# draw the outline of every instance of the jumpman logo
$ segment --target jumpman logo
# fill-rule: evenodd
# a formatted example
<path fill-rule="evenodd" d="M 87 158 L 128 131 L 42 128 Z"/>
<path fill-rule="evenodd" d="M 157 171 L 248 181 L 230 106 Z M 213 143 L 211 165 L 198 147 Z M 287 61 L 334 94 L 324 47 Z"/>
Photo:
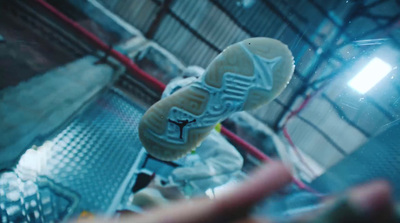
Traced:
<path fill-rule="evenodd" d="M 184 128 L 187 124 L 191 123 L 196 122 L 196 119 L 192 120 L 193 121 L 183 120 L 179 120 L 175 121 L 168 119 L 168 121 L 172 123 L 177 125 L 180 129 L 180 139 L 182 139 L 182 138 L 183 126 Z"/>

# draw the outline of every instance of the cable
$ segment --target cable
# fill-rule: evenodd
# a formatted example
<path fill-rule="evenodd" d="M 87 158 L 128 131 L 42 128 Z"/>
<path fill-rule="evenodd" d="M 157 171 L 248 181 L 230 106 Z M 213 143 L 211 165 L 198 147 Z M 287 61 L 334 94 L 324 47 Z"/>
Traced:
<path fill-rule="evenodd" d="M 307 105 L 311 98 L 310 94 L 309 96 L 308 94 L 306 98 L 298 108 L 290 113 L 290 114 L 286 119 L 283 125 L 282 131 L 283 131 L 284 136 L 287 140 L 290 145 L 293 149 L 300 161 L 304 166 L 315 178 L 316 174 L 304 159 L 296 145 L 294 143 L 290 135 L 287 130 L 287 128 L 286 126 L 290 119 L 296 115 Z"/>
<path fill-rule="evenodd" d="M 309 170 L 311 174 L 312 174 L 314 178 L 316 175 L 314 171 L 312 169 L 307 163 L 304 159 L 299 150 L 293 141 L 290 135 L 287 130 L 287 125 L 290 120 L 295 116 L 301 112 L 308 104 L 312 98 L 325 88 L 329 82 L 324 82 L 319 89 L 318 89 L 307 95 L 305 100 L 302 102 L 298 108 L 290 112 L 289 116 L 286 118 L 284 123 L 282 127 L 282 129 L 284 136 L 293 149 L 296 155 L 307 170 Z"/>

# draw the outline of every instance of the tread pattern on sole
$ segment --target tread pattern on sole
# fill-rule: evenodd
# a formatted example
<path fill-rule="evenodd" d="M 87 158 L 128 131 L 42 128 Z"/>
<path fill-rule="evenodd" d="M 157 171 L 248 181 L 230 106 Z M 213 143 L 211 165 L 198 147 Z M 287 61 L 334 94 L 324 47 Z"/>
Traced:
<path fill-rule="evenodd" d="M 248 94 L 248 98 L 245 103 L 243 107 L 243 110 L 247 110 L 246 111 L 255 109 L 260 106 L 271 100 L 269 92 L 259 88 L 254 88 L 250 89 Z"/>
<path fill-rule="evenodd" d="M 180 118 L 193 119 L 194 116 L 199 115 L 205 111 L 207 103 L 209 97 L 209 93 L 207 91 L 199 89 L 188 88 L 184 93 L 178 92 L 168 98 L 171 100 L 162 100 L 153 105 L 145 114 L 142 119 L 140 124 L 146 124 L 151 131 L 158 135 L 164 134 L 168 126 L 168 119 L 172 119 L 175 120 Z M 175 114 L 175 116 L 181 116 L 179 117 L 174 117 L 173 113 L 179 113 L 180 109 L 182 111 L 186 111 L 184 115 Z M 173 114 L 170 114 L 171 109 Z"/>
<path fill-rule="evenodd" d="M 197 146 L 211 131 L 215 124 L 237 111 L 253 109 L 276 98 L 286 86 L 291 77 L 294 68 L 292 55 L 287 46 L 276 40 L 264 38 L 254 38 L 232 45 L 225 50 L 210 64 L 202 78 L 190 86 L 182 88 L 172 95 L 156 103 L 145 113 L 139 126 L 139 135 L 143 145 L 151 155 L 164 160 L 173 160 L 184 156 Z M 177 121 L 186 123 L 178 127 Z"/>
<path fill-rule="evenodd" d="M 178 159 L 192 151 L 211 131 L 215 126 L 209 126 L 211 127 L 206 127 L 194 129 L 190 129 L 188 132 L 188 141 L 184 144 L 177 144 L 166 141 L 160 138 L 156 137 L 148 131 L 139 129 L 139 135 L 143 145 L 146 149 L 148 153 L 157 158 L 163 160 L 168 161 L 172 161 Z M 145 129 L 145 126 L 141 127 Z"/>
<path fill-rule="evenodd" d="M 236 44 L 231 46 L 226 49 L 214 59 L 207 69 L 205 76 L 205 83 L 210 86 L 217 88 L 221 88 L 223 83 L 223 78 L 226 73 L 233 73 L 246 76 L 253 76 L 254 71 L 253 64 L 252 60 L 246 55 L 244 49 Z M 225 55 L 229 55 L 228 57 Z"/>

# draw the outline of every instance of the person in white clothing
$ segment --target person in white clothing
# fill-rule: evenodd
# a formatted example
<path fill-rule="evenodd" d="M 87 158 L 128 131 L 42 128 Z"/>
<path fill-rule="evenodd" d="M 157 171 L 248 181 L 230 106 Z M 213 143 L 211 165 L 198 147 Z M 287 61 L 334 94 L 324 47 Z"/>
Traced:
<path fill-rule="evenodd" d="M 217 187 L 226 183 L 233 178 L 240 175 L 240 172 L 243 165 L 243 158 L 233 145 L 228 142 L 219 132 L 213 129 L 205 139 L 192 153 L 176 161 L 180 166 L 174 169 L 170 177 L 170 185 L 161 186 L 160 183 L 153 182 L 148 186 L 152 188 L 146 188 L 136 194 L 136 198 L 149 196 L 154 193 L 150 190 L 157 189 L 162 193 L 167 190 L 172 191 L 171 187 L 176 187 L 175 193 L 177 197 L 182 197 L 177 191 L 178 189 L 183 192 L 186 197 L 200 196 L 204 195 L 207 190 Z M 200 77 L 204 72 L 203 68 L 196 66 L 189 66 L 183 71 L 181 75 L 171 80 L 162 94 L 162 98 L 168 97 L 183 88 L 189 85 Z M 157 206 L 165 203 L 165 199 L 154 199 L 145 206 Z M 160 197 L 160 193 L 154 194 L 156 198 Z M 153 200 L 161 200 L 155 203 Z"/>
<path fill-rule="evenodd" d="M 210 188 L 219 186 L 227 182 L 240 171 L 243 165 L 243 158 L 233 145 L 230 144 L 220 133 L 215 130 L 214 129 L 194 152 L 178 160 L 177 163 L 181 164 L 182 166 L 175 169 L 172 174 L 173 181 L 181 185 L 189 185 L 199 193 L 204 192 Z M 174 93 L 180 89 L 191 84 L 204 73 L 204 69 L 197 66 L 189 66 L 181 75 L 171 80 L 162 94 L 162 98 L 166 97 Z"/>

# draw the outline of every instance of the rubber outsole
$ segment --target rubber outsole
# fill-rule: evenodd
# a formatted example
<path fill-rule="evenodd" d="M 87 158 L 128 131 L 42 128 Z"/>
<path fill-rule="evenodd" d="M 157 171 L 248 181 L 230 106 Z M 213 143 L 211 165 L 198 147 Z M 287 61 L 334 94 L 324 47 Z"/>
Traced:
<path fill-rule="evenodd" d="M 287 46 L 277 40 L 268 38 L 251 38 L 229 46 L 213 60 L 206 70 L 204 75 L 196 82 L 179 90 L 170 96 L 156 103 L 144 114 L 139 125 L 139 136 L 142 143 L 149 154 L 161 160 L 172 161 L 185 155 L 197 147 L 210 132 L 216 124 L 235 112 L 245 110 L 250 110 L 269 102 L 278 96 L 284 89 L 288 83 L 294 71 L 294 65 L 293 56 Z"/>

